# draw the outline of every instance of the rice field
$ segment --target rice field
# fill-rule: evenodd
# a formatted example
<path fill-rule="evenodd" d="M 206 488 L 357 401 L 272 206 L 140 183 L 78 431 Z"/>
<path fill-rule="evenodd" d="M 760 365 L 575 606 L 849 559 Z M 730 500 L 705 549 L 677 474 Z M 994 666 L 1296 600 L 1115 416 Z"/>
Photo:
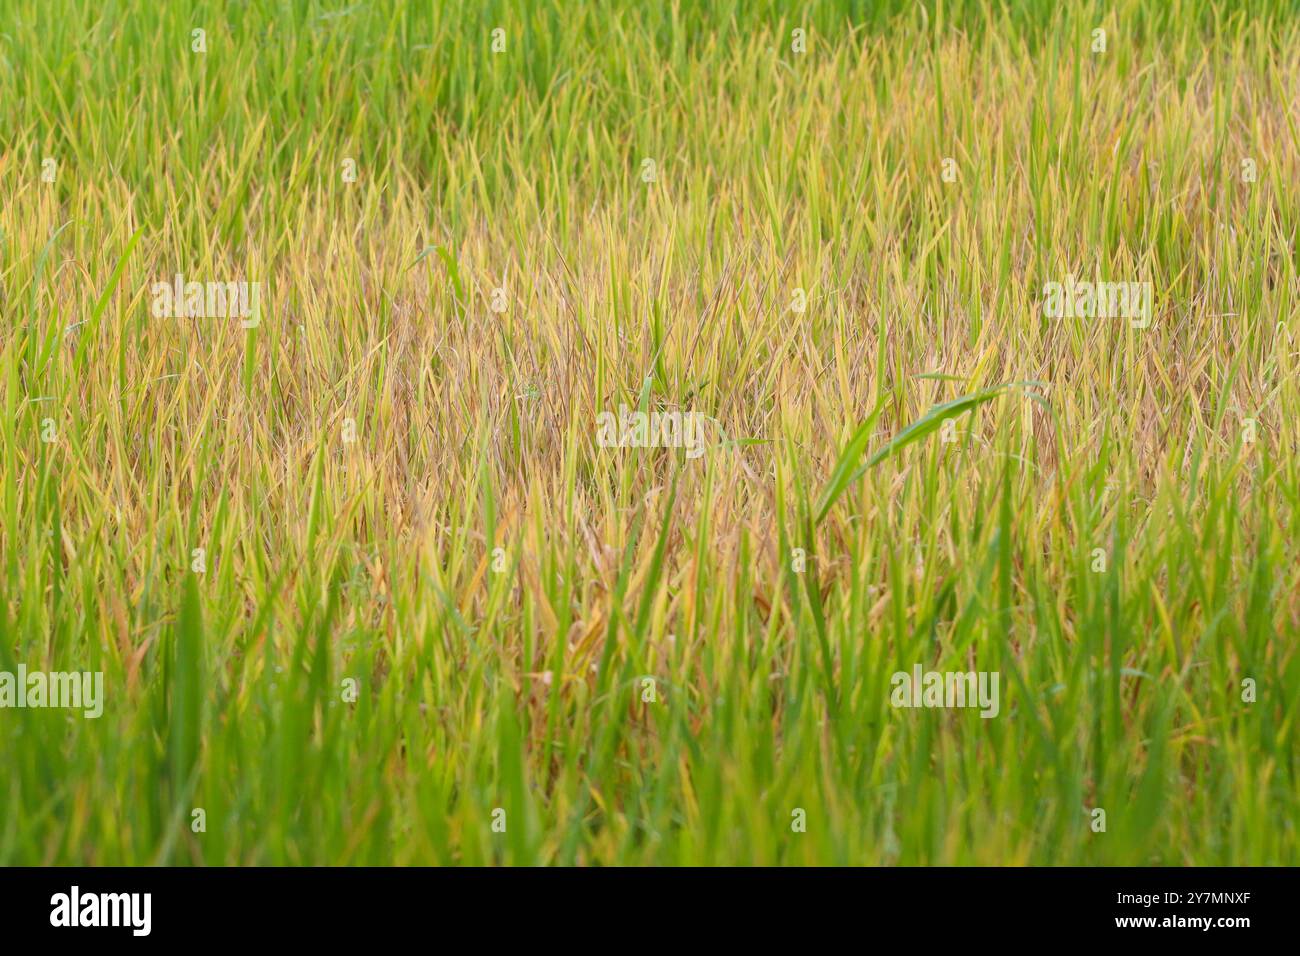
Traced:
<path fill-rule="evenodd" d="M 1300 256 L 1300 17 L 1292 3 L 1195 0 L 870 2 L 507 0 L 467 3 L 328 0 L 3 0 L 0 35 L 0 865 L 1295 865 L 1300 862 L 1300 652 Z"/>

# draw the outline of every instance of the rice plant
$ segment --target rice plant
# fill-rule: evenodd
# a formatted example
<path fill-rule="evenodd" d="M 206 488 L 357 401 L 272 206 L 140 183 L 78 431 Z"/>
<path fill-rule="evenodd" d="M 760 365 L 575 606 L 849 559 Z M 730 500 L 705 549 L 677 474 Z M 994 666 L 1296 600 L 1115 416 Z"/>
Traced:
<path fill-rule="evenodd" d="M 859 865 L 1300 864 L 1300 466 L 1300 257 L 1300 21 L 1289 2 L 966 0 L 356 2 L 352 0 L 4 0 L 0 24 L 0 864 Z"/>

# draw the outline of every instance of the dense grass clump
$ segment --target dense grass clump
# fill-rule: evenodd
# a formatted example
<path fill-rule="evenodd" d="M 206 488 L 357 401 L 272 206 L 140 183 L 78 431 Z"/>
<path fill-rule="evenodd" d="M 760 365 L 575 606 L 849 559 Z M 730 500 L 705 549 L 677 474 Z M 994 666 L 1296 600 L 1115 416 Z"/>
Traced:
<path fill-rule="evenodd" d="M 1190 0 L 897 2 L 499 2 L 4 0 L 0 24 L 0 671 L 102 671 L 103 716 L 55 708 L 0 709 L 0 863 L 395 864 L 1300 864 L 1300 463 L 1300 258 L 1300 21 L 1291 5 Z M 892 675 L 915 669 L 998 673 L 1000 711 L 893 707 Z M 1070 280 L 1151 283 L 1151 318 L 1045 315 L 1044 286 Z M 598 417 L 622 408 L 703 423 L 702 447 L 614 447 L 598 440 Z M 260 284 L 251 316 L 155 314 L 156 284 L 183 281 Z"/>

